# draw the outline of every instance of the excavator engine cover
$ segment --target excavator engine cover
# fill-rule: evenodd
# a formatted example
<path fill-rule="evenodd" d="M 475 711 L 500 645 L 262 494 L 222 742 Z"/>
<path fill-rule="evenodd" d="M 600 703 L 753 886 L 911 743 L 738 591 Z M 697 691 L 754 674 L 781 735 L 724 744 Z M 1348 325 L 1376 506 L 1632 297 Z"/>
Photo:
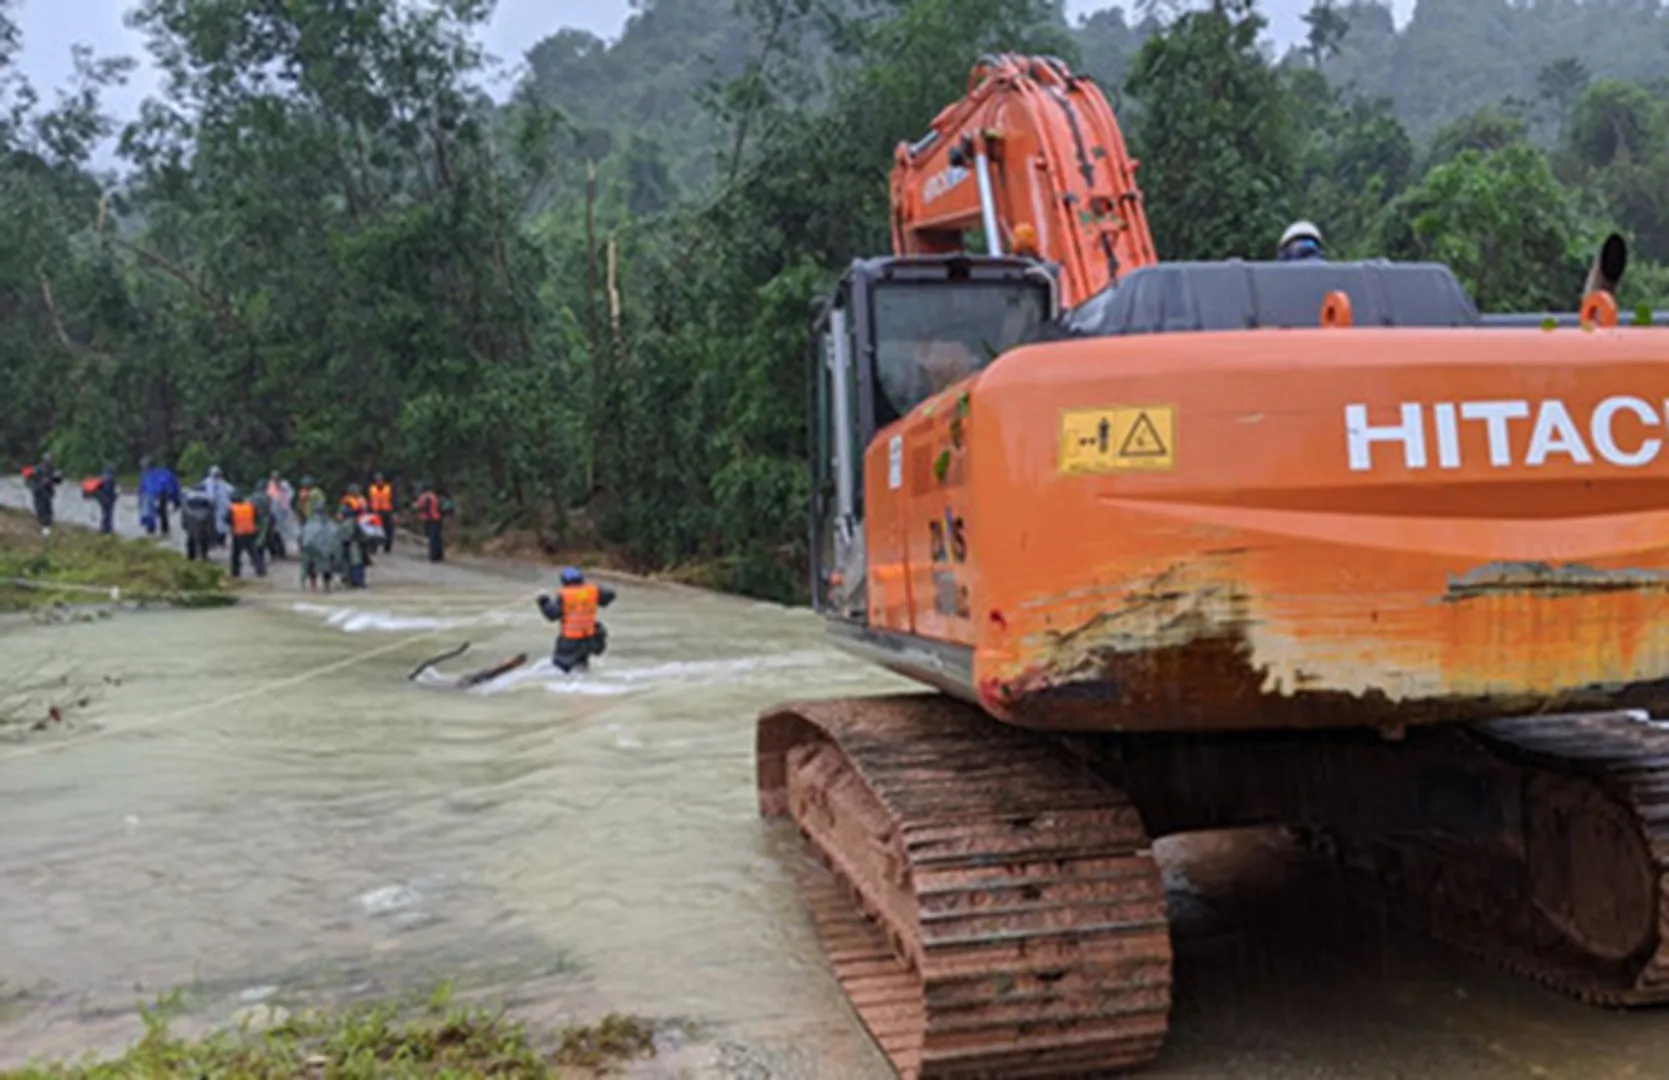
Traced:
<path fill-rule="evenodd" d="M 1230 261 L 1219 263 L 1170 263 L 1131 271 L 1116 285 L 1086 300 L 1062 320 L 1065 331 L 1071 335 L 1098 336 L 1196 331 L 1228 331 L 1264 328 L 1314 328 L 1325 297 L 1336 290 L 1351 297 L 1355 326 L 1456 327 L 1477 325 L 1480 315 L 1451 270 L 1439 264 L 1368 262 L 1347 263 Z"/>

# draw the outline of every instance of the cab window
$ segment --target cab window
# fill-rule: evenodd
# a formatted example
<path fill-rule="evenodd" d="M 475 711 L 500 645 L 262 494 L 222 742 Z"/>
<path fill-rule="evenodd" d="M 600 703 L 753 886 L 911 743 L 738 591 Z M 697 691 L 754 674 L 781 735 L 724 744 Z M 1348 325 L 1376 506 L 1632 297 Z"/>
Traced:
<path fill-rule="evenodd" d="M 953 283 L 881 283 L 874 289 L 872 302 L 877 378 L 877 427 L 892 422 L 929 397 L 982 370 L 996 356 L 1026 339 L 1048 319 L 1048 294 L 1033 281 L 981 282 L 957 281 Z"/>

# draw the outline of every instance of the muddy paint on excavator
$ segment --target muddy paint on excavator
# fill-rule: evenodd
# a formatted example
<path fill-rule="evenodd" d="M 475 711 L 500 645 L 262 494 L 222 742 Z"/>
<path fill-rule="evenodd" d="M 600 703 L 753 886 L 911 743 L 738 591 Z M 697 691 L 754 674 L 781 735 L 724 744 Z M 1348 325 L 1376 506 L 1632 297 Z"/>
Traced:
<path fill-rule="evenodd" d="M 958 691 L 1007 721 L 1051 729 L 1157 730 L 1390 724 L 1481 719 L 1528 709 L 1595 707 L 1669 697 L 1669 455 L 1663 451 L 1669 383 L 1669 332 L 1532 333 L 1354 329 L 1193 334 L 1065 342 L 1014 349 L 974 379 L 926 403 L 900 425 L 906 484 L 889 490 L 885 435 L 865 455 L 870 584 L 868 631 L 927 638 L 966 676 Z"/>
<path fill-rule="evenodd" d="M 971 379 L 931 397 L 867 446 L 863 465 L 868 581 L 866 618 L 832 627 L 845 644 L 1017 724 L 1052 730 L 1144 731 L 1369 726 L 1478 720 L 1530 710 L 1653 706 L 1669 695 L 1669 483 L 1660 466 L 1669 463 L 1669 332 L 1649 330 L 1535 332 L 1417 327 L 1115 334 L 1011 349 Z M 1426 268 L 1428 289 L 1453 281 L 1442 268 Z M 1323 272 L 1345 282 L 1357 271 L 1337 263 Z"/>

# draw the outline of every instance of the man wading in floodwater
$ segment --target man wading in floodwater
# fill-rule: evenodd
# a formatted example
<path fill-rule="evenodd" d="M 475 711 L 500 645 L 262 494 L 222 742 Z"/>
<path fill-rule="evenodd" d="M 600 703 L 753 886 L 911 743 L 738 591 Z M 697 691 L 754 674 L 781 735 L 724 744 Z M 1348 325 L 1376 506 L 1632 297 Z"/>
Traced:
<path fill-rule="evenodd" d="M 538 596 L 538 604 L 547 621 L 561 622 L 561 630 L 553 650 L 552 663 L 564 673 L 588 669 L 590 656 L 602 655 L 606 648 L 606 630 L 597 618 L 598 609 L 610 605 L 617 595 L 611 588 L 586 582 L 582 572 L 569 566 L 561 572 L 562 587 L 555 598 L 545 593 Z"/>

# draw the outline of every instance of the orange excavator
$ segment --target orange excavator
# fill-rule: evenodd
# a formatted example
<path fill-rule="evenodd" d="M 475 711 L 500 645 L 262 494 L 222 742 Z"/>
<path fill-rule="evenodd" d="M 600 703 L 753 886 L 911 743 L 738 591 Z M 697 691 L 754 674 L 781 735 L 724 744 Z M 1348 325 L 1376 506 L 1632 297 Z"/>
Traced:
<path fill-rule="evenodd" d="M 1428 262 L 1156 262 L 1129 160 L 1098 91 L 1054 60 L 996 56 L 975 69 L 972 93 L 897 157 L 895 255 L 853 262 L 817 318 L 811 366 L 812 596 L 838 646 L 926 686 L 926 692 L 781 704 L 761 714 L 755 740 L 761 813 L 789 817 L 807 842 L 806 899 L 836 978 L 901 1077 L 1099 1075 L 1153 1060 L 1168 1034 L 1173 954 L 1155 837 L 1198 830 L 1279 824 L 1376 877 L 1396 905 L 1451 945 L 1594 1003 L 1629 1006 L 1669 999 L 1669 732 L 1651 718 L 1669 699 L 1669 332 L 1618 326 L 1614 293 L 1627 256 L 1620 239 L 1602 249 L 1573 329 L 1547 316 L 1482 316 L 1450 270 Z M 982 230 L 984 253 L 951 252 L 951 235 Z"/>

